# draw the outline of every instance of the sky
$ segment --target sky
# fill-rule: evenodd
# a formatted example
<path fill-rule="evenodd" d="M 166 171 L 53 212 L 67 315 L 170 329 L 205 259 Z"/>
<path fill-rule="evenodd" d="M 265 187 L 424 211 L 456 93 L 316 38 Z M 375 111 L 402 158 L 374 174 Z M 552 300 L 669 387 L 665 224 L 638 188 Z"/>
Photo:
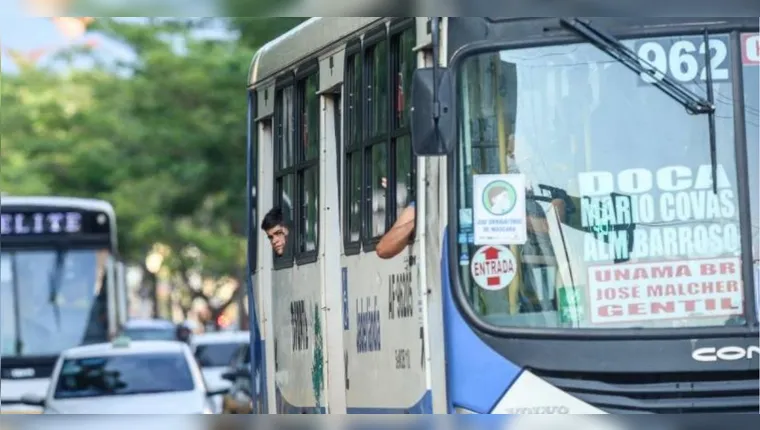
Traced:
<path fill-rule="evenodd" d="M 86 40 L 95 40 L 98 44 L 96 48 L 100 57 L 127 60 L 134 58 L 129 48 L 110 40 L 96 33 L 89 32 L 77 39 L 67 41 L 49 18 L 27 16 L 20 4 L 20 0 L 0 0 L 0 7 L 3 11 L 0 15 L 0 43 L 4 49 L 2 53 L 2 73 L 14 73 L 19 69 L 10 56 L 5 52 L 5 48 L 26 52 L 44 49 L 56 48 L 61 49 L 74 44 L 80 44 Z M 229 38 L 235 36 L 220 27 L 216 27 L 197 32 L 196 37 L 205 38 Z M 87 60 L 81 59 L 75 63 L 75 67 L 87 67 L 89 64 Z M 120 20 L 136 22 L 146 21 L 146 18 L 119 18 Z M 177 46 L 178 51 L 182 50 L 181 46 Z M 44 63 L 45 56 L 40 63 Z"/>
<path fill-rule="evenodd" d="M 2 4 L 2 14 L 0 14 L 0 43 L 4 47 L 22 51 L 30 51 L 41 48 L 65 44 L 64 38 L 60 35 L 51 21 L 47 19 L 25 16 L 18 0 L 0 0 Z M 2 72 L 11 72 L 17 69 L 7 54 L 2 52 Z"/>

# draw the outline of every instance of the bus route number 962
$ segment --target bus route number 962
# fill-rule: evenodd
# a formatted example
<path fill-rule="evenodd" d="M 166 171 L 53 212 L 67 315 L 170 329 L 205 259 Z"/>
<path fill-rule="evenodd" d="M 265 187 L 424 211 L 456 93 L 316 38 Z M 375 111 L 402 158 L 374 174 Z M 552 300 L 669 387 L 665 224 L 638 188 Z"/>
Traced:
<path fill-rule="evenodd" d="M 640 63 L 653 72 L 640 74 L 640 83 L 645 85 L 654 83 L 661 80 L 666 76 L 682 83 L 701 83 L 707 81 L 707 56 L 709 60 L 712 82 L 725 82 L 729 80 L 728 37 L 709 37 L 709 56 L 706 52 L 708 44 L 702 36 L 681 36 L 664 38 L 638 40 L 634 49 L 640 59 Z"/>

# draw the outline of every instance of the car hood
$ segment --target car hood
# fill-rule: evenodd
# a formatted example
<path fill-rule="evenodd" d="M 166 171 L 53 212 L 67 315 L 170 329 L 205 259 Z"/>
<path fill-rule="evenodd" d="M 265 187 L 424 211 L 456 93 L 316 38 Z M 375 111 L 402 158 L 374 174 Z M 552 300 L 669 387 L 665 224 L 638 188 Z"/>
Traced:
<path fill-rule="evenodd" d="M 206 405 L 205 396 L 198 392 L 182 392 L 180 393 L 168 393 L 137 395 L 111 396 L 92 398 L 70 399 L 55 400 L 51 401 L 48 407 L 50 413 L 67 414 L 202 414 Z"/>

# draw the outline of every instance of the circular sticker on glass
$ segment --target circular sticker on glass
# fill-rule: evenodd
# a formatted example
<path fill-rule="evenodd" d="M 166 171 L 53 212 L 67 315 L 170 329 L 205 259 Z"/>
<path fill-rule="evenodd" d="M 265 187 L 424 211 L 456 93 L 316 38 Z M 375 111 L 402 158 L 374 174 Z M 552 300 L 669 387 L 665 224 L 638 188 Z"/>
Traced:
<path fill-rule="evenodd" d="M 497 216 L 506 215 L 515 208 L 517 201 L 517 193 L 515 189 L 509 182 L 502 180 L 496 180 L 491 182 L 484 188 L 482 197 L 483 203 L 483 207 L 491 214 Z"/>
<path fill-rule="evenodd" d="M 470 266 L 472 278 L 481 288 L 492 291 L 497 291 L 506 288 L 513 280 L 516 274 L 517 268 L 517 262 L 513 254 L 507 247 L 499 246 L 486 246 L 481 248 L 473 255 Z"/>

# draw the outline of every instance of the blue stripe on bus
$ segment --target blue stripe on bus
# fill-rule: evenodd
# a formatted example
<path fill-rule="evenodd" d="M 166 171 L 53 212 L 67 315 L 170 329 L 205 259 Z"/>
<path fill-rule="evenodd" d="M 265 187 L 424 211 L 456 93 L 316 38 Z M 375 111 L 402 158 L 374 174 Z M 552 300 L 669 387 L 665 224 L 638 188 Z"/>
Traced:
<path fill-rule="evenodd" d="M 452 295 L 448 255 L 449 249 L 448 229 L 444 229 L 441 263 L 441 274 L 443 297 L 445 337 L 448 402 L 449 413 L 454 413 L 453 407 L 461 407 L 480 414 L 488 414 L 522 370 L 494 351 L 475 334 L 463 318 L 456 306 Z M 450 264 L 459 264 L 458 260 Z"/>
<path fill-rule="evenodd" d="M 347 407 L 347 414 L 432 414 L 432 396 L 430 391 L 426 391 L 422 398 L 416 403 L 408 408 L 398 407 L 378 408 L 380 407 Z M 276 390 L 277 413 L 282 414 L 325 414 L 325 407 L 318 408 L 313 406 L 307 406 L 303 407 L 295 406 L 286 401 L 278 386 Z"/>

